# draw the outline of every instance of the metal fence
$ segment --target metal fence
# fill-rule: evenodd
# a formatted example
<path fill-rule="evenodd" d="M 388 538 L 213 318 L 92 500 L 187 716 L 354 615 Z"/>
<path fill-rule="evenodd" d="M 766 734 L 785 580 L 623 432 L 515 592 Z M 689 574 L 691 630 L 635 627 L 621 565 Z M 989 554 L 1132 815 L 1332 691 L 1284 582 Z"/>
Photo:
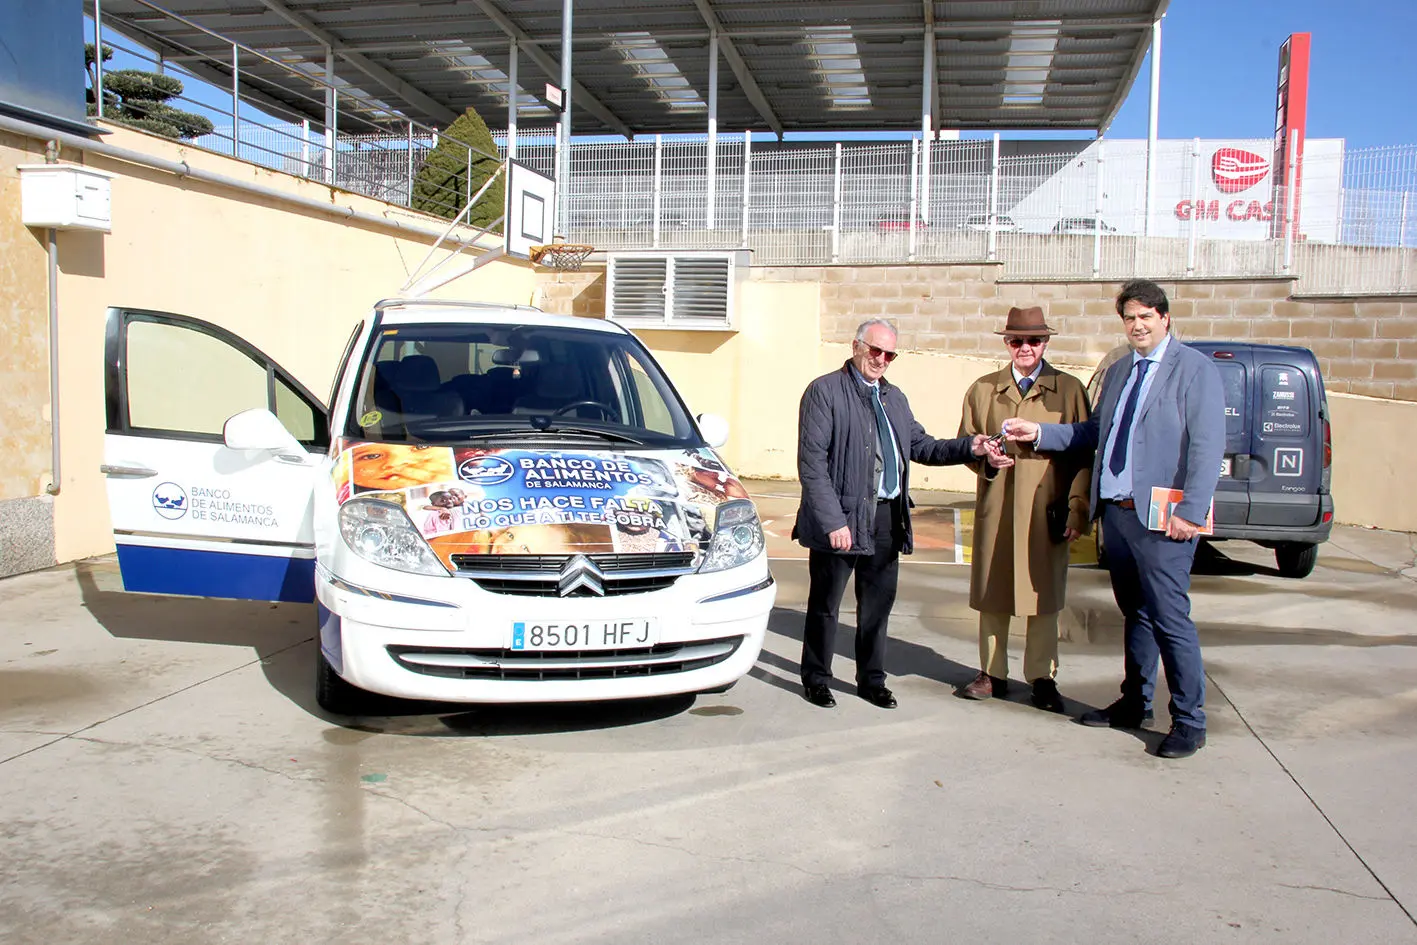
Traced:
<path fill-rule="evenodd" d="M 1273 180 L 1270 141 L 1162 141 L 1149 159 L 1145 141 L 1107 140 L 1054 143 L 1056 153 L 1029 153 L 1027 145 L 978 140 L 821 143 L 776 142 L 746 134 L 724 134 L 711 149 L 704 136 L 666 136 L 622 142 L 583 140 L 571 144 L 560 227 L 567 239 L 607 250 L 750 248 L 755 264 L 865 264 L 996 261 L 1008 279 L 1228 277 L 1294 275 L 1303 294 L 1417 293 L 1417 145 L 1350 150 L 1335 140 L 1309 140 L 1301 172 Z M 233 42 L 229 63 L 193 54 L 160 57 L 107 31 L 102 41 L 195 85 L 173 105 L 210 117 L 216 128 L 193 144 L 399 205 L 418 206 L 414 182 L 441 136 L 303 60 L 279 59 Z M 240 95 L 242 62 L 298 73 L 330 122 L 326 127 Z M 553 177 L 558 154 L 552 129 L 523 127 L 517 135 L 517 159 Z M 227 105 L 198 74 L 230 72 Z M 439 186 L 467 199 L 475 183 L 468 173 Z M 500 155 L 507 153 L 506 135 L 494 135 Z M 1299 211 L 1284 216 L 1292 194 Z M 175 15 L 143 0 L 156 14 Z"/>

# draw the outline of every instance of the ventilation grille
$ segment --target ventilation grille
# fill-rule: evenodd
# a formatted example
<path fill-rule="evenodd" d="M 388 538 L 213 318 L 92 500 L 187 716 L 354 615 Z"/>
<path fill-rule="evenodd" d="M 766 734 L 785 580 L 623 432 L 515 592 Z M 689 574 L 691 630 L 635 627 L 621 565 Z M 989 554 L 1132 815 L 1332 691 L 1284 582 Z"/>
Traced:
<path fill-rule="evenodd" d="M 609 258 L 608 318 L 619 321 L 650 322 L 687 327 L 730 328 L 732 321 L 733 260 L 730 255 L 624 255 L 612 254 Z"/>

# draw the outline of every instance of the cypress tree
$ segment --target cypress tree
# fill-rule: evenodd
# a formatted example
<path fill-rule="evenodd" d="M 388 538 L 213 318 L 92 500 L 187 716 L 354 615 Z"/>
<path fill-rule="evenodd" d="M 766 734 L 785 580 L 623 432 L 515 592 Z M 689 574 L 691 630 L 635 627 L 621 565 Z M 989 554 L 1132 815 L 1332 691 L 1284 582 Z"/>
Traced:
<path fill-rule="evenodd" d="M 440 137 L 438 145 L 428 154 L 415 178 L 412 203 L 413 208 L 449 219 L 455 218 L 466 204 L 469 196 L 475 194 L 500 165 L 498 158 L 486 156 L 498 153 L 490 131 L 484 121 L 470 106 Z M 466 223 L 479 229 L 499 218 L 503 212 L 505 181 L 500 178 L 470 210 Z"/>

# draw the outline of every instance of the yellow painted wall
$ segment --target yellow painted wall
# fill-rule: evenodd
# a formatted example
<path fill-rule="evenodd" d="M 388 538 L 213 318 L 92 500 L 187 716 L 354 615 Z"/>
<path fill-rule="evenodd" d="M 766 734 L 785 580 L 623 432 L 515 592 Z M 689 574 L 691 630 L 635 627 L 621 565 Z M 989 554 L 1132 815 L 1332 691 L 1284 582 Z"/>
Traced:
<path fill-rule="evenodd" d="M 56 556 L 61 562 L 112 550 L 101 465 L 105 421 L 102 366 L 105 311 L 109 305 L 151 309 L 199 317 L 238 333 L 284 366 L 323 400 L 327 395 L 336 362 L 352 327 L 378 300 L 396 295 L 433 240 L 350 222 L 264 198 L 97 156 L 64 152 L 61 159 L 117 174 L 112 183 L 112 234 L 66 231 L 59 235 L 59 266 L 62 489 L 55 501 Z M 43 240 L 20 226 L 14 165 L 42 159 L 43 143 L 0 138 L 5 200 L 0 205 L 0 244 L 7 269 L 20 274 L 0 284 L 1 327 L 18 326 L 25 343 L 23 376 L 7 385 L 25 384 L 25 397 L 6 401 L 27 416 L 47 408 L 46 288 Z M 300 195 L 436 226 L 432 218 L 130 130 L 115 128 L 106 142 Z M 430 294 L 435 297 L 526 304 L 534 286 L 530 266 L 515 262 L 495 262 Z M 22 475 L 0 479 L 0 499 L 39 494 L 48 475 L 49 427 L 30 420 L 24 426 Z"/>

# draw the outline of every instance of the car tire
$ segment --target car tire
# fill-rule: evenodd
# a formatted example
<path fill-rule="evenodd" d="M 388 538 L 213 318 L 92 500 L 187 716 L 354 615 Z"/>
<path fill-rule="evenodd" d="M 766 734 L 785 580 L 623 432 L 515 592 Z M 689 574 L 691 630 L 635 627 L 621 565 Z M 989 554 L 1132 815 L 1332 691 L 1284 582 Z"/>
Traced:
<path fill-rule="evenodd" d="M 1307 577 L 1313 570 L 1316 564 L 1318 552 L 1318 544 L 1287 542 L 1275 546 L 1275 555 L 1277 567 L 1282 576 L 1295 579 Z"/>
<path fill-rule="evenodd" d="M 336 715 L 352 716 L 362 714 L 361 710 L 367 705 L 369 694 L 349 683 L 336 673 L 317 644 L 316 657 L 315 697 L 317 705 L 326 712 Z"/>

